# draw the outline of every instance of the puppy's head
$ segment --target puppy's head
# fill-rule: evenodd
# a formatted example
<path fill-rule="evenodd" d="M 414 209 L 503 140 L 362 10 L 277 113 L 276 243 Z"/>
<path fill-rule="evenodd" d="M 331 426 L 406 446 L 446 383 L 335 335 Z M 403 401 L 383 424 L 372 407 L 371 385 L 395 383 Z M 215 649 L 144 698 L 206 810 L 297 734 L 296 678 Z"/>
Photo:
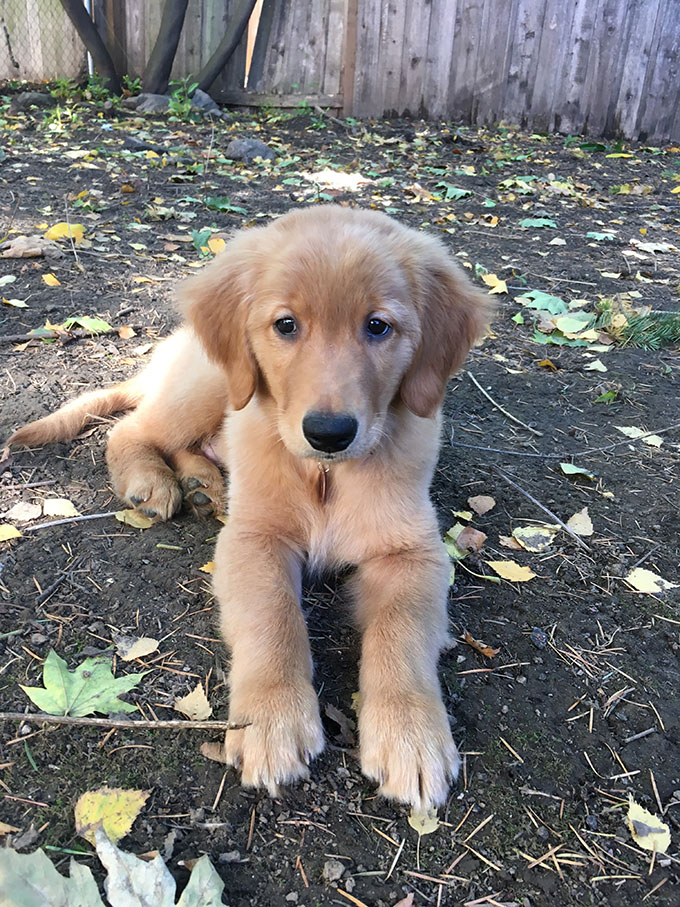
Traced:
<path fill-rule="evenodd" d="M 206 269 L 183 285 L 184 310 L 210 357 L 226 370 L 232 408 L 242 409 L 255 393 L 273 407 L 279 433 L 287 448 L 296 456 L 335 459 L 365 456 L 380 443 L 390 408 L 401 403 L 419 417 L 433 417 L 442 401 L 448 377 L 461 363 L 485 322 L 485 297 L 473 288 L 439 242 L 402 226 L 381 214 L 332 206 L 319 206 L 293 211 L 268 226 L 244 231 Z"/>

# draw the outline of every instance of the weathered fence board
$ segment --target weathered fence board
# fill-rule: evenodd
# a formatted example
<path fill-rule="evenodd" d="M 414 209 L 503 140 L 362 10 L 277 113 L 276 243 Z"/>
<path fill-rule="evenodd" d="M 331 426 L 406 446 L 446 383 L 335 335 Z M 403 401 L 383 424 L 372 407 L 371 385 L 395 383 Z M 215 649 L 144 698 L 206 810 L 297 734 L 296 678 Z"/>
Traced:
<path fill-rule="evenodd" d="M 651 141 L 680 140 L 680 0 L 336 0 L 266 0 L 254 44 L 248 85 L 245 91 L 246 36 L 212 90 L 217 100 L 290 105 L 296 98 L 341 109 L 346 115 L 371 116 L 407 113 L 475 124 L 513 122 L 535 130 L 627 136 Z M 9 41 L 0 36 L 0 77 L 33 79 L 75 75 L 82 64 L 82 47 L 67 19 L 48 30 L 46 16 L 59 10 L 58 0 L 2 0 Z M 154 42 L 162 13 L 162 0 L 93 0 L 96 17 L 120 69 L 140 76 Z M 174 78 L 198 73 L 216 47 L 239 0 L 190 0 L 173 71 Z M 20 46 L 19 33 L 26 34 L 18 66 L 9 48 Z"/>

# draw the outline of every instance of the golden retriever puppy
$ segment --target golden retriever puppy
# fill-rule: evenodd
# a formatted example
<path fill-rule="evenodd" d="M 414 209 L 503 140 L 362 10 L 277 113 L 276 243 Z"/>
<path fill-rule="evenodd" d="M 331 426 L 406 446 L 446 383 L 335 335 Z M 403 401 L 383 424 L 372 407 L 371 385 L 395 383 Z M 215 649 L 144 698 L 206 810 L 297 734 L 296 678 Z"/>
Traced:
<path fill-rule="evenodd" d="M 307 775 L 309 760 L 323 749 L 324 738 L 312 675 L 310 645 L 300 605 L 302 568 L 356 567 L 349 584 L 361 639 L 359 728 L 361 767 L 385 795 L 420 809 L 443 803 L 460 764 L 436 675 L 439 652 L 446 643 L 449 564 L 428 491 L 437 458 L 441 404 L 449 376 L 459 366 L 485 323 L 485 297 L 468 282 L 440 241 L 400 225 L 383 214 L 330 205 L 294 210 L 267 226 L 241 231 L 215 260 L 179 288 L 187 324 L 159 346 L 147 371 L 114 389 L 95 392 L 16 432 L 11 443 L 34 444 L 75 435 L 89 416 L 134 407 L 112 430 L 106 455 L 116 493 L 141 511 L 166 520 L 188 499 L 198 511 L 219 505 L 223 479 L 201 446 L 216 445 L 229 473 L 228 520 L 217 541 L 214 580 L 224 638 L 231 651 L 230 720 L 248 727 L 226 732 L 226 761 L 240 769 L 243 783 L 276 792 L 279 785 Z"/>

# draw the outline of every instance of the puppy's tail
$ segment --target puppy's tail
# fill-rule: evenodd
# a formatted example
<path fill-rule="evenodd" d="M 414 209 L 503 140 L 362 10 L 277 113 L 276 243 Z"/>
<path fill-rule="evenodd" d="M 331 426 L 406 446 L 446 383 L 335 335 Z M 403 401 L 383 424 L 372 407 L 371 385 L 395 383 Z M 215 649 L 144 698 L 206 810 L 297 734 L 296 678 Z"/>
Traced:
<path fill-rule="evenodd" d="M 141 384 L 138 377 L 108 388 L 87 393 L 62 407 L 54 413 L 30 423 L 14 432 L 7 441 L 8 445 L 27 446 L 40 445 L 52 442 L 71 440 L 94 418 L 133 408 L 138 404 L 142 396 Z"/>

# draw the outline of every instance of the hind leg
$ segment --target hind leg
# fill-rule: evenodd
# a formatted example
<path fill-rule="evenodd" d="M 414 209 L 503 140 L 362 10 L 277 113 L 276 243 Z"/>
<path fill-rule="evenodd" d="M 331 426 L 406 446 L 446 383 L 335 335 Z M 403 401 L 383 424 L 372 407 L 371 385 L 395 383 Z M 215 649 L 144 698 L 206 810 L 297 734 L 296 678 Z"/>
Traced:
<path fill-rule="evenodd" d="M 205 456 L 197 446 L 175 452 L 169 459 L 182 491 L 185 502 L 194 514 L 201 517 L 224 514 L 225 485 L 223 477 L 218 467 Z"/>
<path fill-rule="evenodd" d="M 177 477 L 157 448 L 150 444 L 135 413 L 119 421 L 110 434 L 106 455 L 112 482 L 117 495 L 148 517 L 167 520 L 181 508 L 182 492 Z"/>

